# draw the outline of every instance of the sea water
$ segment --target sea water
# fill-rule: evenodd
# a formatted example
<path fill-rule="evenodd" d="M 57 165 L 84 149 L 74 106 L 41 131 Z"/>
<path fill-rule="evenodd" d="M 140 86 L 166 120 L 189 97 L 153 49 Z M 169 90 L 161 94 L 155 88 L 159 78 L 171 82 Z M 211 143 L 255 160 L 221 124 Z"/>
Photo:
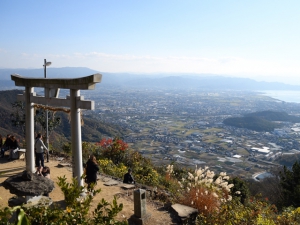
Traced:
<path fill-rule="evenodd" d="M 262 91 L 264 96 L 265 95 L 271 97 L 275 99 L 277 99 L 281 101 L 296 103 L 300 103 L 300 91 L 279 91 L 275 90 L 273 91 Z"/>

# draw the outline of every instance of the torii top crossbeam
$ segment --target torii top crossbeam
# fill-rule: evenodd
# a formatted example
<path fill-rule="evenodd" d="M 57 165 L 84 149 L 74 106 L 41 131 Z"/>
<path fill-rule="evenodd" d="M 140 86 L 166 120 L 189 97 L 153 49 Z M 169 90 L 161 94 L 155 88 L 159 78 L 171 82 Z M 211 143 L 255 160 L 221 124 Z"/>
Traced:
<path fill-rule="evenodd" d="M 43 104 L 50 106 L 59 106 L 70 107 L 71 111 L 71 143 L 73 167 L 73 177 L 76 177 L 80 186 L 83 186 L 83 181 L 81 177 L 83 173 L 82 162 L 82 150 L 80 109 L 94 109 L 94 101 L 83 101 L 83 96 L 80 96 L 80 90 L 94 90 L 96 83 L 101 82 L 102 77 L 101 73 L 79 78 L 73 78 L 66 79 L 62 78 L 58 79 L 48 78 L 33 78 L 23 77 L 14 73 L 11 78 L 15 83 L 16 86 L 25 86 L 25 95 L 20 97 L 24 101 L 25 99 L 26 111 L 26 170 L 30 172 L 35 172 L 34 157 L 34 103 Z M 59 99 L 57 95 L 52 93 L 53 90 L 59 90 L 60 88 L 65 89 L 70 89 L 70 96 L 65 99 Z M 40 87 L 45 88 L 45 97 L 35 96 L 34 87 Z"/>
<path fill-rule="evenodd" d="M 69 79 L 62 78 L 56 79 L 58 78 L 28 78 L 20 76 L 16 74 L 12 74 L 10 78 L 14 81 L 16 86 L 34 87 L 55 88 L 70 89 L 87 90 L 91 90 L 95 88 L 95 84 L 101 82 L 102 75 L 100 74 L 95 74 L 85 77 Z"/>

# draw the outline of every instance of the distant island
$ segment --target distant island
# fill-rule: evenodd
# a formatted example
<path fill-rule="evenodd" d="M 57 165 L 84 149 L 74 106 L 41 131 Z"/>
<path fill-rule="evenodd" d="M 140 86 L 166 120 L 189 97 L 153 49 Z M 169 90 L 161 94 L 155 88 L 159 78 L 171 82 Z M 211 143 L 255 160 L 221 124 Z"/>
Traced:
<path fill-rule="evenodd" d="M 240 128 L 244 128 L 260 132 L 264 131 L 267 132 L 274 131 L 275 128 L 279 128 L 282 127 L 282 123 L 278 123 L 281 122 L 286 122 L 299 123 L 300 121 L 300 117 L 293 116 L 289 115 L 285 112 L 267 111 L 260 111 L 262 112 L 257 112 L 246 114 L 242 117 L 231 117 L 224 120 L 223 122 L 225 125 L 232 126 Z"/>

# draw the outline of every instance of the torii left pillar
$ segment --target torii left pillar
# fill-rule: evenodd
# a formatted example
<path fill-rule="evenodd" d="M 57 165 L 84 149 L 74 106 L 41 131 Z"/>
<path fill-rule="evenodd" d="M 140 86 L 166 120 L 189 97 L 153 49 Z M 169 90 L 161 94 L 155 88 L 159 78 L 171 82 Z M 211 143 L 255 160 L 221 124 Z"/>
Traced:
<path fill-rule="evenodd" d="M 26 170 L 33 173 L 35 170 L 35 166 L 34 153 L 33 149 L 34 149 L 34 110 L 34 103 L 31 102 L 31 96 L 34 95 L 34 88 L 32 87 L 25 87 L 25 95 L 26 113 L 26 117 L 25 121 L 26 127 L 26 143 L 27 147 L 26 156 Z"/>

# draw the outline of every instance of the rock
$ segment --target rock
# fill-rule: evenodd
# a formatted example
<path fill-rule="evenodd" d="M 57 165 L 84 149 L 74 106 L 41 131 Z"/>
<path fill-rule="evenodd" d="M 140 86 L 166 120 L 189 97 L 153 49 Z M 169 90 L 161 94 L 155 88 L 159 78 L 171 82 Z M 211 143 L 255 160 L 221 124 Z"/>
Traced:
<path fill-rule="evenodd" d="M 111 180 L 108 181 L 103 184 L 106 186 L 112 186 L 117 185 L 121 182 L 116 181 L 111 179 Z"/>
<path fill-rule="evenodd" d="M 135 189 L 135 185 L 133 184 L 125 184 L 120 187 L 126 190 L 128 190 Z"/>
<path fill-rule="evenodd" d="M 33 179 L 33 173 L 29 172 L 25 170 L 26 171 L 23 171 L 22 175 L 22 179 L 25 181 L 32 181 Z"/>
<path fill-rule="evenodd" d="M 11 207 L 13 207 L 24 204 L 26 201 L 24 197 L 19 196 L 15 196 L 11 198 L 8 200 L 8 205 Z"/>
<path fill-rule="evenodd" d="M 51 180 L 42 176 L 38 176 L 37 174 L 29 173 L 24 173 L 23 171 L 23 173 L 12 176 L 6 179 L 3 183 L 3 187 L 11 191 L 9 192 L 18 196 L 37 196 L 47 194 L 51 192 L 54 188 L 54 182 Z M 25 176 L 26 180 L 23 180 Z M 31 180 L 28 179 L 30 178 Z"/>
<path fill-rule="evenodd" d="M 59 162 L 58 167 L 71 167 L 71 164 L 67 163 L 60 163 Z"/>
<path fill-rule="evenodd" d="M 194 208 L 187 206 L 179 204 L 174 204 L 171 206 L 176 213 L 177 213 L 180 218 L 182 222 L 188 222 L 188 224 L 194 224 L 195 221 L 198 213 L 198 210 Z"/>
<path fill-rule="evenodd" d="M 48 206 L 52 204 L 52 202 L 51 198 L 44 196 L 37 196 L 30 198 L 27 202 L 27 203 L 22 206 L 28 208 L 30 207 L 43 206 Z"/>

